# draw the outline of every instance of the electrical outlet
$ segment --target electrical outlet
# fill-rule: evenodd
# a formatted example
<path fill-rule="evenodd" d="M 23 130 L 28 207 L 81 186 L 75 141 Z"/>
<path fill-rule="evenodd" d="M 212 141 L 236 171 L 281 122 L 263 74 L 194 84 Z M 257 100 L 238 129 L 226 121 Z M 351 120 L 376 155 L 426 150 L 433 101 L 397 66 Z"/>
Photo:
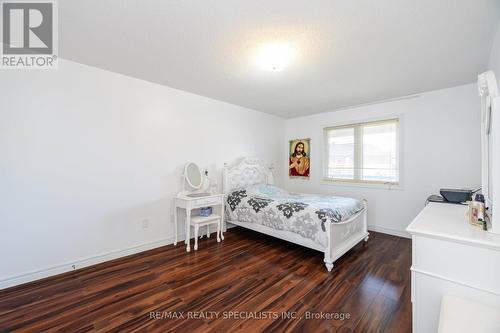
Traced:
<path fill-rule="evenodd" d="M 142 222 L 142 228 L 145 229 L 149 228 L 149 221 L 150 223 L 149 219 L 143 219 Z"/>

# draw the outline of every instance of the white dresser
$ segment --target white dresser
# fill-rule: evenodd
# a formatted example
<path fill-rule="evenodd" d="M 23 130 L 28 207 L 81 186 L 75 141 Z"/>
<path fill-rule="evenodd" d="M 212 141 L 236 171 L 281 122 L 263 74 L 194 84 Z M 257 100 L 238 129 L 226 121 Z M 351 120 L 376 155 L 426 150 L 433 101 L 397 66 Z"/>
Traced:
<path fill-rule="evenodd" d="M 429 203 L 412 222 L 406 230 L 412 235 L 412 285 L 413 333 L 430 333 L 437 332 L 439 320 L 441 301 L 443 295 L 449 295 L 456 296 L 477 301 L 490 306 L 500 307 L 500 235 L 487 232 L 468 224 L 465 216 L 467 207 L 462 205 Z"/>

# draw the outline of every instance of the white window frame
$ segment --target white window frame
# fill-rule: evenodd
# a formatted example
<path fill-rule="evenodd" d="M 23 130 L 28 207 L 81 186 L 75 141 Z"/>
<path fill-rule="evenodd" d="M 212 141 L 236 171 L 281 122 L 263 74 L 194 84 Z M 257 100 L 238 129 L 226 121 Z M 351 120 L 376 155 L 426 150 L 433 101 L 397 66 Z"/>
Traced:
<path fill-rule="evenodd" d="M 402 150 L 401 148 L 403 144 L 402 140 L 403 116 L 398 114 L 384 117 L 364 119 L 357 119 L 348 121 L 326 124 L 321 127 L 322 137 L 322 154 L 321 177 L 323 185 L 328 185 L 352 187 L 375 188 L 394 190 L 403 190 L 403 161 Z M 328 167 L 329 146 L 326 137 L 328 129 L 345 127 L 346 128 L 361 125 L 373 123 L 373 124 L 387 122 L 393 120 L 398 120 L 397 137 L 397 156 L 399 180 L 397 182 L 381 181 L 376 181 L 353 179 L 341 179 L 326 177 L 326 171 Z M 357 151 L 356 154 L 362 153 L 361 151 Z"/>

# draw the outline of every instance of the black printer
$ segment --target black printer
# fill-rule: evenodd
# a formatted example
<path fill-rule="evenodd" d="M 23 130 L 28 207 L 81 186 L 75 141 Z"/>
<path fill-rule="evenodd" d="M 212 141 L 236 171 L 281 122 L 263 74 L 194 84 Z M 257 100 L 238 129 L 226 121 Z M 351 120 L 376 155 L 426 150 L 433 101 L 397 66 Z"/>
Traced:
<path fill-rule="evenodd" d="M 478 188 L 473 190 L 471 189 L 440 189 L 440 195 L 432 195 L 427 198 L 426 204 L 429 202 L 449 203 L 456 204 L 462 204 L 468 201 L 472 201 L 472 195 L 477 192 L 482 188 Z"/>

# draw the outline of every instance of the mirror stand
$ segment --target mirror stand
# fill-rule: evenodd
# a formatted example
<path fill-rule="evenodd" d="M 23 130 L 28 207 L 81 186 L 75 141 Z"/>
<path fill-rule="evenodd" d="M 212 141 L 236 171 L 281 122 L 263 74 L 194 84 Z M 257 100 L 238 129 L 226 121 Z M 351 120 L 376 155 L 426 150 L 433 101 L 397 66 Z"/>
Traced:
<path fill-rule="evenodd" d="M 206 176 L 203 175 L 198 165 L 192 162 L 190 162 L 185 165 L 184 171 L 182 177 L 182 190 L 178 193 L 177 197 L 189 197 L 193 198 L 206 196 L 209 195 L 207 188 Z"/>

